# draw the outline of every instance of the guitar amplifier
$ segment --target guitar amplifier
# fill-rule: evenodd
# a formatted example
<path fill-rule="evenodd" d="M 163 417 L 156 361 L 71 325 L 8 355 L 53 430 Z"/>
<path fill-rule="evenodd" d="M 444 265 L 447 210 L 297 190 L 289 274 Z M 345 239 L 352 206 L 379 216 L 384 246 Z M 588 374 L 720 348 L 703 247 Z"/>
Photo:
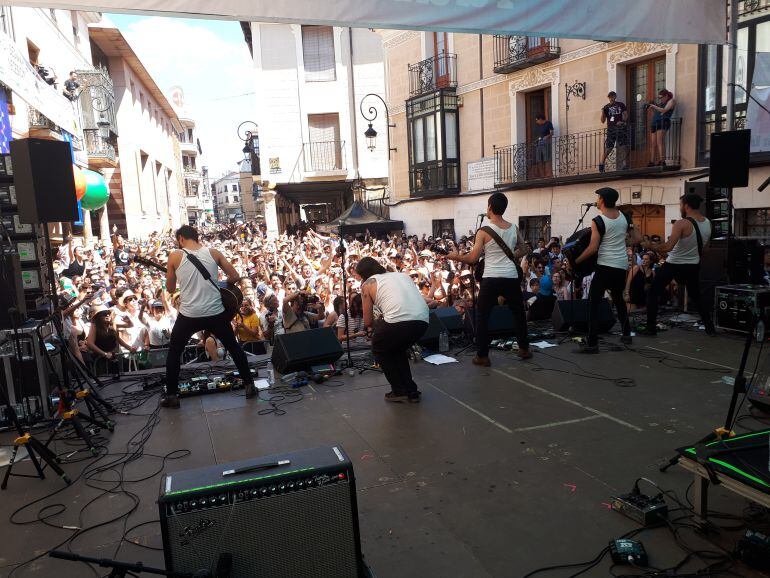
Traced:
<path fill-rule="evenodd" d="M 739 284 L 716 287 L 715 292 L 716 311 L 715 316 L 716 326 L 725 329 L 741 332 L 747 332 L 753 314 L 757 315 L 761 311 L 766 311 L 770 306 L 770 287 L 762 285 Z"/>
<path fill-rule="evenodd" d="M 365 578 L 369 576 L 361 552 L 353 465 L 340 447 L 323 447 L 168 474 L 162 479 L 161 493 L 158 501 L 166 565 L 166 570 L 181 573 L 194 573 L 204 570 L 214 571 L 219 564 L 231 565 L 231 578 Z"/>

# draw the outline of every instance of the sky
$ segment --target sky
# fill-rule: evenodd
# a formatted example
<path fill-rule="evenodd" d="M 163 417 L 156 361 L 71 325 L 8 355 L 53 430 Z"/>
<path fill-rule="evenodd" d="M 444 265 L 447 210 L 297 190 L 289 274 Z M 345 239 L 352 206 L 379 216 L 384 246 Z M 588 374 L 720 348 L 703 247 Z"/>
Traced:
<path fill-rule="evenodd" d="M 236 170 L 236 163 L 243 158 L 243 142 L 238 139 L 237 128 L 242 121 L 255 120 L 254 74 L 250 55 L 238 22 L 229 21 L 136 16 L 109 14 L 108 18 L 120 29 L 166 96 L 169 97 L 171 87 L 177 85 L 184 89 L 186 115 L 195 120 L 203 154 L 204 165 L 208 166 L 212 179 L 230 170 Z"/>

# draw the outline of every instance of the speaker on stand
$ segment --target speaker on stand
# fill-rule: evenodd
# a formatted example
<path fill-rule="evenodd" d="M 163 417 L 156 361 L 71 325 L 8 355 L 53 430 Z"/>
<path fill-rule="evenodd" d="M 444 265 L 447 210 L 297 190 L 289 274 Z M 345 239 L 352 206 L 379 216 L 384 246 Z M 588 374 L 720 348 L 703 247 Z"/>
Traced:
<path fill-rule="evenodd" d="M 292 333 L 276 335 L 271 360 L 275 369 L 282 375 L 294 371 L 305 370 L 315 365 L 334 363 L 342 356 L 344 352 L 335 332 L 334 328 L 328 327 Z"/>

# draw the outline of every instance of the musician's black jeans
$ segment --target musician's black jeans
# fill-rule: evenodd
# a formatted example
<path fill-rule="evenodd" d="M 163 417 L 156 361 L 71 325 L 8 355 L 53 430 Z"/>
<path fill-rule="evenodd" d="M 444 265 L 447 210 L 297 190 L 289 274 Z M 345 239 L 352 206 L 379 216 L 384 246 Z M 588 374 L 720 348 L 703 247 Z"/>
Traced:
<path fill-rule="evenodd" d="M 372 346 L 372 351 L 395 395 L 408 395 L 412 397 L 417 396 L 417 386 L 412 377 L 407 351 L 412 346 L 424 335 L 428 327 L 428 322 L 416 320 L 388 323 L 381 319 L 373 323 Z"/>
<path fill-rule="evenodd" d="M 246 355 L 241 347 L 237 342 L 233 331 L 230 318 L 226 312 L 222 312 L 220 315 L 194 318 L 179 314 L 171 332 L 168 355 L 166 362 L 166 390 L 168 395 L 177 395 L 179 390 L 178 386 L 181 357 L 188 342 L 195 333 L 206 330 L 215 335 L 230 354 L 245 384 L 253 382 Z"/>
<path fill-rule="evenodd" d="M 657 315 L 660 298 L 668 285 L 674 280 L 679 284 L 685 286 L 689 298 L 695 302 L 703 324 L 707 332 L 711 333 L 715 330 L 710 310 L 707 305 L 707 299 L 701 293 L 699 284 L 700 270 L 700 264 L 674 264 L 666 262 L 659 268 L 655 270 L 655 274 L 650 293 L 647 297 L 647 329 L 655 330 L 657 322 Z"/>
<path fill-rule="evenodd" d="M 502 296 L 513 314 L 514 320 L 514 328 L 519 349 L 524 350 L 529 348 L 527 325 L 520 282 L 519 278 L 482 278 L 479 293 L 477 299 L 476 329 L 477 357 L 488 357 L 490 341 L 488 327 L 489 316 L 494 306 L 498 304 L 498 297 Z"/>
<path fill-rule="evenodd" d="M 631 331 L 626 304 L 623 295 L 627 273 L 627 269 L 597 265 L 589 290 L 589 325 L 588 346 L 598 346 L 599 307 L 606 291 L 609 291 L 620 323 L 623 336 L 631 336 Z"/>

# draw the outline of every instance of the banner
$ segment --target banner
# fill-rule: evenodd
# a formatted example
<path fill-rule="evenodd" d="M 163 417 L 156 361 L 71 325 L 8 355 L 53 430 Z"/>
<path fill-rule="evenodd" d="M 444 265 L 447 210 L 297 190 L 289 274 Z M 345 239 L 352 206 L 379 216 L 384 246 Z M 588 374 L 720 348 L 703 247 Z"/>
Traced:
<path fill-rule="evenodd" d="M 750 149 L 752 153 L 770 151 L 770 108 L 770 87 L 752 88 L 751 95 L 752 99 L 749 100 L 747 114 L 747 124 L 746 128 L 751 129 L 751 147 Z"/>
<path fill-rule="evenodd" d="M 727 3 L 723 0 L 330 0 L 173 0 L 20 0 L 12 4 L 48 8 L 58 8 L 107 12 L 121 12 L 265 22 L 277 22 L 413 30 L 434 30 L 475 34 L 492 34 L 550 36 L 582 39 L 719 44 L 726 42 Z"/>

